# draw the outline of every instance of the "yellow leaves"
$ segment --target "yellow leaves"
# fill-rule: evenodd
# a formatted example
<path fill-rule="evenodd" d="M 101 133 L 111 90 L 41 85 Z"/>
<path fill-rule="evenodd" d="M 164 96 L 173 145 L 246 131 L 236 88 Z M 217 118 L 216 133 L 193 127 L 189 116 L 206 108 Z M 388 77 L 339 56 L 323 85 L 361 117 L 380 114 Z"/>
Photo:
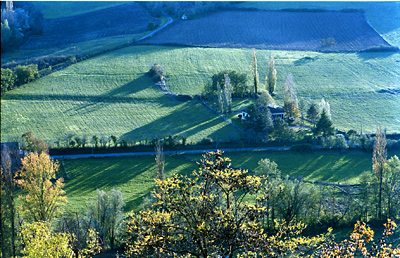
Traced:
<path fill-rule="evenodd" d="M 52 219 L 59 212 L 60 208 L 59 202 L 67 202 L 66 196 L 62 196 L 66 193 L 61 189 L 64 185 L 62 177 L 53 183 L 49 180 L 55 178 L 55 172 L 58 170 L 59 166 L 57 162 L 53 162 L 47 154 L 43 153 L 39 154 L 35 153 L 31 153 L 22 159 L 22 167 L 18 174 L 18 180 L 16 180 L 17 185 L 26 190 L 28 194 L 19 197 L 23 204 L 22 208 L 23 214 L 27 218 L 36 221 L 47 221 Z"/>
<path fill-rule="evenodd" d="M 63 257 L 70 257 L 72 254 L 71 250 L 69 250 L 68 245 L 69 242 L 67 234 L 63 233 L 55 233 L 51 232 L 50 227 L 47 223 L 41 222 L 35 222 L 35 223 L 23 225 L 20 234 L 24 240 L 25 246 L 23 250 L 24 257 L 40 257 L 44 258 Z"/>

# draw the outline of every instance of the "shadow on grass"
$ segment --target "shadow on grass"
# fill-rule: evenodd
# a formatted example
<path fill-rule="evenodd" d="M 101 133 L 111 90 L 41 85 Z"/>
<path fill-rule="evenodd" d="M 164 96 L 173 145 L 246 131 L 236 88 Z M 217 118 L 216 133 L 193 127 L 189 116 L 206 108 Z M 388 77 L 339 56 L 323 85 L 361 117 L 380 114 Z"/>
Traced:
<path fill-rule="evenodd" d="M 140 136 L 148 138 L 150 140 L 158 136 L 160 137 L 172 135 L 183 135 L 187 137 L 191 137 L 195 135 L 201 134 L 205 137 L 210 137 L 214 139 L 224 140 L 228 139 L 232 136 L 239 136 L 239 131 L 231 125 L 228 124 L 220 118 L 216 116 L 213 112 L 204 107 L 198 100 L 192 100 L 187 102 L 177 102 L 178 107 L 173 112 L 154 121 L 125 134 L 120 137 L 122 139 L 136 139 Z M 220 123 L 224 123 L 221 128 Z"/>

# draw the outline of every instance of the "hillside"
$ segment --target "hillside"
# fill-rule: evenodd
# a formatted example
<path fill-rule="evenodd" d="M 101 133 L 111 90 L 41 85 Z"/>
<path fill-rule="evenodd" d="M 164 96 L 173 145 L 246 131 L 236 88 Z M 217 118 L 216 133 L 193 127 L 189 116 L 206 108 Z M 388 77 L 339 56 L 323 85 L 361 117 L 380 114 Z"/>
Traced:
<path fill-rule="evenodd" d="M 196 141 L 208 136 L 220 138 L 229 135 L 230 129 L 212 113 L 196 102 L 178 102 L 164 95 L 145 74 L 154 60 L 167 68 L 167 86 L 173 92 L 184 94 L 200 94 L 203 87 L 213 74 L 225 69 L 231 69 L 250 74 L 249 65 L 251 61 L 251 49 L 184 48 L 151 46 L 137 46 L 123 49 L 81 62 L 22 87 L 4 94 L 1 101 L 2 141 L 11 137 L 18 137 L 23 133 L 32 129 L 40 139 L 55 140 L 70 133 L 78 135 L 113 135 L 130 137 L 139 140 L 159 135 L 182 134 L 189 136 L 189 141 Z M 332 53 L 326 54 L 314 52 L 259 50 L 257 54 L 261 84 L 263 84 L 267 71 L 267 61 L 271 55 L 275 57 L 278 79 L 276 100 L 278 104 L 282 103 L 283 82 L 288 73 L 293 73 L 299 98 L 309 102 L 318 102 L 323 96 L 331 105 L 332 118 L 336 127 L 346 130 L 353 129 L 374 133 L 379 122 L 391 133 L 400 131 L 400 98 L 398 88 L 400 81 L 400 54 L 364 53 Z"/>
<path fill-rule="evenodd" d="M 69 44 L 119 35 L 134 34 L 147 31 L 147 26 L 149 22 L 160 23 L 160 21 L 149 14 L 147 10 L 142 7 L 139 3 L 135 2 L 116 6 L 88 13 L 71 16 L 62 18 L 46 20 L 43 32 L 40 36 L 31 37 L 21 48 L 23 50 L 28 50 L 45 48 L 58 47 Z"/>
<path fill-rule="evenodd" d="M 227 11 L 215 13 L 198 19 L 180 20 L 153 37 L 143 42 L 149 44 L 168 44 L 190 46 L 245 48 L 285 50 L 340 51 L 361 51 L 372 48 L 390 46 L 367 22 L 362 12 L 324 11 L 309 11 L 305 12 L 299 11 Z"/>

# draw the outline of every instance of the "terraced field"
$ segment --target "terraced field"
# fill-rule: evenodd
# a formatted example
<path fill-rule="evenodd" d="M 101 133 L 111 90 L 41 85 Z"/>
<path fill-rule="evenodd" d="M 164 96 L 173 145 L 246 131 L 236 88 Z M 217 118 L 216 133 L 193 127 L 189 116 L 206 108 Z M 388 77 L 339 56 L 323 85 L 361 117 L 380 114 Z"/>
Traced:
<path fill-rule="evenodd" d="M 178 21 L 158 34 L 144 42 L 150 44 L 169 44 L 189 46 L 223 47 L 238 48 L 242 47 L 249 48 L 285 50 L 339 51 L 361 51 L 372 48 L 390 46 L 367 22 L 362 12 L 320 11 L 311 12 L 283 11 L 226 11 L 212 14 L 198 19 Z"/>
<path fill-rule="evenodd" d="M 167 68 L 167 86 L 173 92 L 185 94 L 199 94 L 207 81 L 214 73 L 226 69 L 232 69 L 249 74 L 249 65 L 251 61 L 251 49 L 217 49 L 146 46 L 137 46 L 116 51 L 82 62 L 5 94 L 1 100 L 2 141 L 14 137 L 18 137 L 24 132 L 31 130 L 39 137 L 51 141 L 70 133 L 78 135 L 115 135 L 139 140 L 157 135 L 182 134 L 189 136 L 189 141 L 197 141 L 208 136 L 222 139 L 229 135 L 231 129 L 196 101 L 188 102 L 178 102 L 164 95 L 146 76 L 150 64 L 156 60 Z M 272 54 L 275 58 L 278 80 L 275 99 L 278 104 L 282 105 L 283 82 L 288 73 L 293 73 L 299 98 L 308 102 L 319 101 L 323 96 L 331 105 L 332 118 L 335 126 L 345 130 L 354 129 L 365 132 L 374 133 L 379 122 L 389 133 L 400 132 L 400 54 L 380 53 L 334 53 L 326 54 L 314 52 L 292 51 L 274 51 L 265 50 L 257 52 L 261 83 L 267 74 L 267 61 Z"/>

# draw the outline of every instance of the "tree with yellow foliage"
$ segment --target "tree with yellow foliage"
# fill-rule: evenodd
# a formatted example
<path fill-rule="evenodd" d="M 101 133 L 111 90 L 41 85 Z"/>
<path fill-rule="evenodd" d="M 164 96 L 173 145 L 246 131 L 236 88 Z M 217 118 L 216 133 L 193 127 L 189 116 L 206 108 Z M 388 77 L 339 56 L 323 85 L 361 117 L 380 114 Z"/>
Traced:
<path fill-rule="evenodd" d="M 58 163 L 51 160 L 48 154 L 42 153 L 31 153 L 22 159 L 22 166 L 16 178 L 17 185 L 26 190 L 27 194 L 19 196 L 22 203 L 21 210 L 24 217 L 32 221 L 51 221 L 60 212 L 60 202 L 66 202 L 65 191 L 61 190 L 64 185 L 63 178 L 58 178 L 54 183 L 50 180 L 56 178 L 56 174 L 55 174 L 59 167 Z"/>
<path fill-rule="evenodd" d="M 388 237 L 393 234 L 395 229 L 397 226 L 394 220 L 388 219 L 384 226 L 384 230 L 381 237 L 378 241 L 374 241 L 374 232 L 367 224 L 358 221 L 354 226 L 354 229 L 350 236 L 349 240 L 346 239 L 339 243 L 334 243 L 326 244 L 316 256 L 318 257 L 335 258 L 346 257 L 350 258 L 359 257 L 378 258 L 395 257 L 400 257 L 400 246 L 394 247 L 388 242 Z"/>
<path fill-rule="evenodd" d="M 203 160 L 199 164 L 199 170 L 193 172 L 192 176 L 175 175 L 165 180 L 156 180 L 157 190 L 154 194 L 157 200 L 150 209 L 146 209 L 137 214 L 130 213 L 127 221 L 126 240 L 126 256 L 151 257 L 235 257 L 239 255 L 243 257 L 255 257 L 259 256 L 280 257 L 285 254 L 299 255 L 309 251 L 325 240 L 325 235 L 312 238 L 301 237 L 300 234 L 306 226 L 300 223 L 295 224 L 290 222 L 277 223 L 278 233 L 270 234 L 264 230 L 261 223 L 263 218 L 268 212 L 264 204 L 268 196 L 266 189 L 266 178 L 252 175 L 244 170 L 232 168 L 228 158 L 223 157 L 221 151 L 206 153 Z"/>

